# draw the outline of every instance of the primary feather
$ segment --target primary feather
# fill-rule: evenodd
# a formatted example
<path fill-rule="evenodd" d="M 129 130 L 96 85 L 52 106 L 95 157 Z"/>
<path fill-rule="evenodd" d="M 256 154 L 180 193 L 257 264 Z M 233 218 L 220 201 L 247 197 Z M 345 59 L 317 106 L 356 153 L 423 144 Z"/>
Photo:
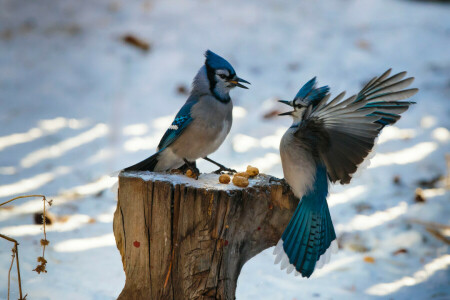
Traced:
<path fill-rule="evenodd" d="M 356 95 L 344 100 L 332 100 L 329 105 L 319 107 L 312 112 L 308 118 L 302 121 L 304 123 L 314 123 L 323 127 L 327 146 L 319 150 L 321 159 L 325 163 L 330 181 L 334 182 L 349 183 L 352 175 L 357 169 L 358 165 L 362 163 L 373 148 L 374 142 L 383 126 L 395 124 L 400 118 L 400 114 L 407 110 L 415 102 L 405 101 L 399 101 L 410 97 L 417 93 L 418 89 L 404 89 L 412 83 L 414 78 L 401 79 L 405 76 L 407 72 L 402 72 L 387 78 L 390 72 L 389 70 L 382 75 L 373 79 Z"/>

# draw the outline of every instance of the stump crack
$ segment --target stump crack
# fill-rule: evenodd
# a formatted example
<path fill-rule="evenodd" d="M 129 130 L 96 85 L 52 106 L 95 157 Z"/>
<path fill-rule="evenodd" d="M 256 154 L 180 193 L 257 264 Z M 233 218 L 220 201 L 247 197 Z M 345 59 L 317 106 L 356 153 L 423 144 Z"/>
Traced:
<path fill-rule="evenodd" d="M 124 221 L 124 216 L 123 211 L 121 206 L 119 204 L 120 213 L 122 220 L 122 221 L 121 225 L 123 233 L 123 240 L 122 244 L 123 250 L 123 254 L 127 253 L 126 252 L 126 235 Z M 125 268 L 125 263 L 124 266 Z"/>

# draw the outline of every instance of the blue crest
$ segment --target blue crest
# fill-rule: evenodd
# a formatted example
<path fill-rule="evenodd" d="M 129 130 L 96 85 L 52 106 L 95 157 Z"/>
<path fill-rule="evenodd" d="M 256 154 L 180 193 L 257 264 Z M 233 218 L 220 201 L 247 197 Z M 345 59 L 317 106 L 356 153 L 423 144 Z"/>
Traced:
<path fill-rule="evenodd" d="M 235 70 L 233 68 L 230 63 L 220 56 L 209 50 L 208 49 L 205 53 L 206 61 L 205 59 L 205 64 L 209 67 L 215 70 L 220 69 L 226 69 L 230 72 L 230 76 L 235 74 Z"/>
<path fill-rule="evenodd" d="M 306 97 L 314 88 L 316 84 L 316 77 L 315 77 L 310 80 L 304 85 L 302 87 L 296 95 L 294 99 L 302 99 Z"/>
<path fill-rule="evenodd" d="M 329 87 L 325 86 L 318 88 L 314 87 L 316 86 L 316 77 L 315 77 L 310 80 L 301 88 L 297 94 L 294 99 L 300 99 L 315 106 L 316 105 L 324 98 L 329 91 Z"/>

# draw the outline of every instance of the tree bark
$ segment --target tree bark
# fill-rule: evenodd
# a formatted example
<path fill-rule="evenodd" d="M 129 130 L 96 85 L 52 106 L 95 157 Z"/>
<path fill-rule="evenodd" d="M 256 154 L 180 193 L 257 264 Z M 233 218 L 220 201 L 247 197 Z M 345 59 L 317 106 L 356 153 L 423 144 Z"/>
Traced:
<path fill-rule="evenodd" d="M 210 174 L 202 175 L 198 181 L 179 175 L 148 173 L 142 176 L 138 173 L 120 173 L 119 180 L 118 202 L 113 224 L 116 243 L 121 255 L 126 278 L 125 286 L 117 299 L 234 299 L 238 277 L 243 264 L 263 250 L 275 245 L 279 240 L 291 217 L 298 203 L 287 186 L 280 182 L 269 182 L 270 175 L 259 175 L 254 179 L 250 179 L 250 185 L 246 188 L 218 184 L 218 175 Z"/>

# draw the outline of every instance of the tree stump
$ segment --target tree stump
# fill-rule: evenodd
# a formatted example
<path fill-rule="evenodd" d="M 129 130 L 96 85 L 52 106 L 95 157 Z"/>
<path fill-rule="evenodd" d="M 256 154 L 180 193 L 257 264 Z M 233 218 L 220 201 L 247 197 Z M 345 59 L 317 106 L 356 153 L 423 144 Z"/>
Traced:
<path fill-rule="evenodd" d="M 245 188 L 236 187 L 231 183 L 227 185 L 218 183 L 218 174 L 203 174 L 196 180 L 180 175 L 144 172 L 120 173 L 119 178 L 118 202 L 113 225 L 116 243 L 121 255 L 126 278 L 125 286 L 117 299 L 235 299 L 235 292 L 239 273 L 245 262 L 266 248 L 276 245 L 288 223 L 298 203 L 288 187 L 281 182 L 268 181 L 272 177 L 261 174 L 250 180 L 250 185 Z"/>

